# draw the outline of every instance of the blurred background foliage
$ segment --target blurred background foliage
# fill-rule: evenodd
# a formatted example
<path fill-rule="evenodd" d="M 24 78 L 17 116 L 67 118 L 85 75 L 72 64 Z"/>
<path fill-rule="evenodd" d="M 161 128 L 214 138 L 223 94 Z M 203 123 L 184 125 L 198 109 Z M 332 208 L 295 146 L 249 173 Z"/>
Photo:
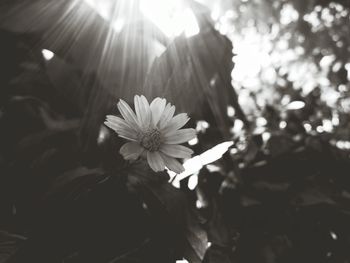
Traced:
<path fill-rule="evenodd" d="M 319 0 L 231 0 L 201 1 L 147 0 L 120 1 L 104 0 L 25 1 L 3 0 L 0 7 L 0 262 L 174 262 L 182 259 L 186 262 L 284 262 L 350 262 L 350 256 L 350 126 L 349 118 L 350 108 L 350 2 L 346 0 L 329 1 Z M 128 164 L 117 152 L 123 141 L 102 125 L 106 114 L 118 114 L 115 104 L 119 97 L 131 102 L 134 94 L 144 94 L 150 99 L 158 96 L 166 98 L 176 105 L 178 112 L 188 112 L 192 119 L 188 125 L 197 128 L 198 138 L 189 142 L 196 154 L 192 159 L 184 160 L 185 172 L 179 175 L 169 173 L 153 174 L 144 163 Z"/>

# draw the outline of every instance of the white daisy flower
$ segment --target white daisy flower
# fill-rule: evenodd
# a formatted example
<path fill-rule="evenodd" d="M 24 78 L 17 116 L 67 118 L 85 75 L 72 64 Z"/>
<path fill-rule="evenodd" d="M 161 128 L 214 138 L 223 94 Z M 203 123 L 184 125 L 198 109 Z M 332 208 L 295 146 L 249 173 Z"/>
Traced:
<path fill-rule="evenodd" d="M 179 145 L 195 138 L 196 134 L 195 130 L 190 128 L 184 129 L 180 129 L 188 122 L 189 118 L 185 112 L 174 116 L 175 110 L 175 106 L 173 106 L 164 99 L 157 97 L 149 104 L 145 96 L 136 96 L 134 97 L 135 113 L 126 102 L 120 99 L 117 105 L 123 119 L 116 116 L 108 115 L 105 125 L 112 129 L 121 137 L 131 141 L 125 144 L 121 147 L 120 152 L 126 160 L 136 160 L 141 156 L 146 157 L 149 165 L 155 172 L 163 171 L 166 167 L 176 173 L 180 173 L 184 171 L 182 164 L 175 158 L 190 158 L 193 151 L 187 147 Z"/>

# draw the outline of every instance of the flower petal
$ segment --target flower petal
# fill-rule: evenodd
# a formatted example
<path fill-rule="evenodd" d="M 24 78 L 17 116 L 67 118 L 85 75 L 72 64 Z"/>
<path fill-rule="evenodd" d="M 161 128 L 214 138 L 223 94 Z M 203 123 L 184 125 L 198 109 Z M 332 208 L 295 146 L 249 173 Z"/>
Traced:
<path fill-rule="evenodd" d="M 193 152 L 190 148 L 180 145 L 171 145 L 165 144 L 160 147 L 160 151 L 165 154 L 171 157 L 178 158 L 190 158 Z"/>
<path fill-rule="evenodd" d="M 134 112 L 130 107 L 124 100 L 120 99 L 118 103 L 117 104 L 119 111 L 131 128 L 138 128 L 139 126 L 137 118 Z"/>
<path fill-rule="evenodd" d="M 159 152 L 147 152 L 147 159 L 148 163 L 152 169 L 153 170 L 156 172 L 163 171 L 165 169 L 165 165 L 163 160 Z"/>
<path fill-rule="evenodd" d="M 116 129 L 116 133 L 117 132 L 120 130 L 124 129 L 129 131 L 133 131 L 132 127 L 127 123 L 127 121 L 119 117 L 112 115 L 107 115 L 106 118 L 107 122 L 113 124 Z"/>
<path fill-rule="evenodd" d="M 129 124 L 123 119 L 119 117 L 112 115 L 108 115 L 106 116 L 107 122 L 108 122 L 113 124 L 117 126 L 123 128 L 121 127 L 130 128 Z"/>
<path fill-rule="evenodd" d="M 136 160 L 142 153 L 145 149 L 135 142 L 127 142 L 129 143 L 125 143 L 120 149 L 120 154 L 122 154 L 125 160 Z"/>
<path fill-rule="evenodd" d="M 175 159 L 164 154 L 162 154 L 162 158 L 164 161 L 166 167 L 170 170 L 178 174 L 182 173 L 185 170 L 181 163 Z"/>
<path fill-rule="evenodd" d="M 155 127 L 157 125 L 164 111 L 166 103 L 166 100 L 157 97 L 157 98 L 154 99 L 150 105 L 150 107 L 152 115 L 152 123 Z"/>
<path fill-rule="evenodd" d="M 134 130 L 131 130 L 130 128 L 123 119 L 119 118 L 119 119 L 123 121 L 125 123 L 120 122 L 120 123 L 115 120 L 111 121 L 113 120 L 108 119 L 108 120 L 104 122 L 105 125 L 115 131 L 119 136 L 128 140 L 135 141 L 137 141 L 137 135 Z"/>
<path fill-rule="evenodd" d="M 196 137 L 196 132 L 195 130 L 191 128 L 186 128 L 188 129 L 182 129 L 171 132 L 164 135 L 164 143 L 167 144 L 177 144 L 186 142 Z"/>
<path fill-rule="evenodd" d="M 175 106 L 173 106 L 169 103 L 168 103 L 164 110 L 164 111 L 159 121 L 159 128 L 162 129 L 166 126 L 173 116 L 175 112 Z"/>
<path fill-rule="evenodd" d="M 140 125 L 143 130 L 148 129 L 150 125 L 151 117 L 151 113 L 149 104 L 146 98 L 142 95 L 143 96 L 137 96 L 137 94 L 134 98 L 135 109 L 137 118 Z"/>
<path fill-rule="evenodd" d="M 189 118 L 187 114 L 185 113 L 181 113 L 172 118 L 164 128 L 162 131 L 163 134 L 168 134 L 166 133 L 171 132 L 179 129 L 185 125 L 189 120 Z"/>

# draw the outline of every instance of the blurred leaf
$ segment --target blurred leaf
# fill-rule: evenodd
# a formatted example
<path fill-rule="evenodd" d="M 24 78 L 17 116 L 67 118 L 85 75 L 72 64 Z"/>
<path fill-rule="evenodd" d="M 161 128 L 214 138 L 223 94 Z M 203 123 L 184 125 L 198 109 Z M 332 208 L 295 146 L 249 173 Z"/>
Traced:
<path fill-rule="evenodd" d="M 9 233 L 5 231 L 0 231 L 0 263 L 5 263 L 8 258 L 13 254 L 15 253 L 21 243 L 26 240 L 26 238 L 22 236 L 14 234 Z"/>
<path fill-rule="evenodd" d="M 185 252 L 184 256 L 189 262 L 200 263 L 204 258 L 207 249 L 208 243 L 207 233 L 200 227 L 193 216 L 194 215 L 189 215 L 187 221 L 187 226 L 186 233 L 187 243 L 185 247 Z"/>
<path fill-rule="evenodd" d="M 202 262 L 207 244 L 206 232 L 199 226 L 198 221 L 190 211 L 184 194 L 179 190 L 175 188 L 165 180 L 168 176 L 164 173 L 155 173 L 149 169 L 147 164 L 142 162 L 133 166 L 129 175 L 129 181 L 132 187 L 136 189 L 141 195 L 157 226 L 157 231 L 161 236 L 166 235 L 163 242 L 169 242 L 174 245 L 176 255 L 183 256 L 191 262 Z"/>
<path fill-rule="evenodd" d="M 98 168 L 94 169 L 90 169 L 81 166 L 74 169 L 66 172 L 58 177 L 53 182 L 47 194 L 48 196 L 55 195 L 61 195 L 64 199 L 68 198 L 73 200 L 79 198 L 79 195 L 84 194 L 84 190 L 88 192 L 89 185 L 96 184 L 105 178 L 104 174 L 102 170 Z"/>
<path fill-rule="evenodd" d="M 64 101 L 65 111 L 71 117 L 80 117 L 86 109 L 88 102 L 89 97 L 92 84 L 87 81 L 83 82 L 81 77 L 77 68 L 70 64 L 69 64 L 59 57 L 55 56 L 50 60 L 45 63 L 46 73 L 51 82 L 54 87 L 55 92 L 59 95 L 59 100 L 63 103 Z M 88 76 L 85 76 L 85 79 L 88 79 Z"/>
<path fill-rule="evenodd" d="M 287 153 L 294 145 L 294 144 L 291 138 L 284 134 L 273 134 L 269 140 L 268 143 L 267 148 L 272 156 L 275 157 L 284 153 Z"/>
<path fill-rule="evenodd" d="M 227 253 L 228 254 L 226 250 L 222 248 L 214 246 L 210 247 L 209 247 L 206 253 L 204 258 L 203 263 L 230 263 L 233 261 L 228 257 Z"/>
<path fill-rule="evenodd" d="M 246 164 L 248 164 L 252 162 L 255 158 L 258 152 L 259 152 L 259 148 L 257 144 L 257 143 L 250 139 L 246 150 L 243 157 Z"/>
<path fill-rule="evenodd" d="M 223 134 L 227 136 L 228 130 L 227 106 L 234 104 L 234 92 L 230 82 L 230 73 L 233 67 L 232 59 L 232 45 L 228 39 L 212 29 L 206 30 L 193 37 L 187 38 L 183 35 L 178 37 L 168 46 L 166 50 L 160 57 L 155 60 L 147 77 L 144 89 L 148 98 L 153 98 L 157 96 L 163 96 L 171 101 L 181 112 L 187 112 L 197 120 L 202 119 L 208 120 L 212 116 Z"/>
<path fill-rule="evenodd" d="M 336 205 L 336 202 L 331 198 L 330 193 L 328 194 L 323 191 L 318 187 L 308 187 L 301 192 L 296 195 L 291 201 L 294 205 L 301 206 L 308 206 L 320 204 L 325 204 Z"/>

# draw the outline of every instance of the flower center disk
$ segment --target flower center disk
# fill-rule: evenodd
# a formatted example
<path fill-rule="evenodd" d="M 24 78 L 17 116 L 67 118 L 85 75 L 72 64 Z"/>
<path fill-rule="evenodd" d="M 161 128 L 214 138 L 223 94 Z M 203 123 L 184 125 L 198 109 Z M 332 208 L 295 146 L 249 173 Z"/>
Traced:
<path fill-rule="evenodd" d="M 147 131 L 142 134 L 141 135 L 140 144 L 146 149 L 152 152 L 152 151 L 156 151 L 159 150 L 161 143 L 161 135 L 160 131 L 156 129 L 152 129 Z"/>

